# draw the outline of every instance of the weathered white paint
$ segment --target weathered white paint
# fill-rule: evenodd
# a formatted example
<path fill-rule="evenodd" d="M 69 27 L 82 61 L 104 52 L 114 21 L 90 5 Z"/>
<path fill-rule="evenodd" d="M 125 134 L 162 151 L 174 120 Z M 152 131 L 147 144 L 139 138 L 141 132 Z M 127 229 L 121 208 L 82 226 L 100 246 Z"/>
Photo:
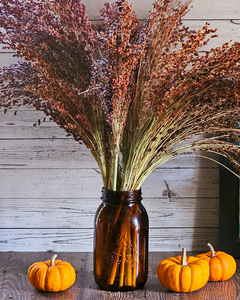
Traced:
<path fill-rule="evenodd" d="M 27 199 L 3 199 L 1 206 L 1 211 L 0 228 L 10 229 L 13 228 L 23 228 L 28 229 L 35 228 L 42 229 L 53 228 L 57 227 L 63 229 L 67 229 L 92 228 L 93 226 L 95 212 L 101 201 L 97 197 L 88 199 L 76 198 L 57 198 L 45 199 L 40 198 L 34 199 Z M 218 213 L 218 198 L 180 198 L 176 197 L 168 198 L 165 192 L 166 197 L 150 198 L 144 198 L 142 202 L 148 213 L 149 217 L 150 227 L 155 228 L 176 227 L 185 228 L 191 227 L 196 228 L 202 226 L 202 217 L 204 214 L 204 223 L 205 227 L 217 227 L 216 221 L 216 217 Z"/>
<path fill-rule="evenodd" d="M 76 197 L 85 198 L 99 198 L 102 185 L 101 175 L 97 169 L 80 169 L 76 168 L 68 169 L 49 169 L 45 168 L 41 169 L 11 169 L 6 167 L 0 169 L 1 184 L 0 195 L 0 199 L 8 198 L 21 199 L 25 198 L 29 199 L 42 198 L 72 198 Z M 146 197 L 161 197 L 169 190 L 174 196 L 181 197 L 218 197 L 218 169 L 204 169 L 182 168 L 180 169 L 156 169 L 146 180 L 142 186 L 143 191 Z"/>
<path fill-rule="evenodd" d="M 54 123 L 48 120 L 40 126 L 33 127 L 33 123 L 43 116 L 40 112 L 36 112 L 31 108 L 25 107 L 20 109 L 15 117 L 10 110 L 6 115 L 0 109 L 0 251 L 92 251 L 92 242 L 94 214 L 100 202 L 102 182 L 96 163 L 84 145 L 79 145 Z M 151 174 L 142 187 L 144 199 L 143 203 L 149 213 L 150 225 L 150 251 L 177 251 L 184 247 L 188 250 L 205 251 L 207 241 L 217 246 L 218 242 L 218 205 L 219 195 L 218 166 L 210 161 L 191 156 L 187 158 L 178 158 L 159 167 Z M 206 21 L 210 21 L 212 29 L 217 27 L 219 36 L 211 42 L 205 50 L 218 46 L 231 39 L 240 41 L 240 34 L 238 22 L 240 18 L 240 0 L 235 0 L 194 0 L 192 9 L 185 18 L 184 24 L 198 30 Z M 138 1 L 134 0 L 133 5 L 140 19 L 145 19 L 151 7 L 151 0 Z M 101 0 L 95 1 L 85 0 L 90 17 L 98 19 L 98 12 L 105 1 Z M 0 50 L 0 67 L 16 60 L 9 51 Z"/>
<path fill-rule="evenodd" d="M 65 252 L 89 252 L 93 251 L 93 246 L 92 242 L 93 238 L 93 229 L 54 229 L 37 229 L 23 229 L 19 230 L 13 229 L 8 229 L 0 230 L 1 244 L 1 251 L 42 251 Z M 211 241 L 214 246 L 218 243 L 218 232 L 217 228 L 171 228 L 150 228 L 150 240 L 149 245 L 150 251 L 176 251 L 180 251 L 184 247 L 190 251 L 205 251 L 207 242 Z"/>
<path fill-rule="evenodd" d="M 44 139 L 34 139 L 34 145 L 31 138 L 25 139 L 17 139 L 13 141 L 12 139 L 1 140 L 0 151 L 2 154 L 0 158 L 0 167 L 17 168 L 33 168 L 38 169 L 47 168 L 51 169 L 56 168 L 98 168 L 97 164 L 90 152 L 91 151 L 84 146 L 77 143 L 71 139 L 61 139 L 51 138 L 43 140 Z M 206 159 L 197 157 L 198 153 L 187 152 L 184 157 L 178 157 L 159 166 L 158 168 L 180 168 L 185 164 L 188 168 L 196 166 L 203 168 L 211 167 L 216 168 L 215 162 L 210 162 Z M 206 153 L 200 153 L 198 154 L 206 155 Z M 1 133 L 1 126 L 0 128 L 0 135 Z M 44 142 L 44 148 L 42 147 Z"/>

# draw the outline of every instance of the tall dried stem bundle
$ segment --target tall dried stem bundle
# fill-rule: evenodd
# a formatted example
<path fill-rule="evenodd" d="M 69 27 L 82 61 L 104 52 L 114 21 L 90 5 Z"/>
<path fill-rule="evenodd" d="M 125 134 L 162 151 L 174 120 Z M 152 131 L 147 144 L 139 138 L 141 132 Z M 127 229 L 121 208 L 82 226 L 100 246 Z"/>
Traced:
<path fill-rule="evenodd" d="M 91 23 L 85 13 L 85 6 L 78 0 L 1 0 L 0 11 L 0 26 L 5 29 L 0 36 L 0 41 L 6 48 L 15 50 L 24 60 L 3 68 L 0 74 L 1 93 L 0 106 L 5 112 L 10 107 L 29 104 L 42 111 L 70 134 L 78 141 L 83 141 L 90 150 L 97 162 L 102 175 L 104 188 L 111 190 L 138 190 L 146 178 L 157 166 L 189 151 L 197 151 L 201 150 L 219 154 L 229 159 L 236 169 L 237 177 L 240 169 L 239 125 L 240 99 L 239 93 L 240 87 L 240 44 L 236 42 L 231 45 L 227 43 L 200 56 L 199 49 L 208 43 L 209 39 L 215 36 L 215 30 L 209 29 L 209 23 L 196 32 L 182 25 L 182 18 L 188 11 L 190 0 L 173 6 L 173 0 L 155 0 L 151 14 L 144 24 L 139 24 L 137 17 L 126 0 L 119 0 L 111 4 L 106 4 L 100 13 L 102 22 L 98 24 Z M 194 141 L 190 137 L 199 135 L 204 136 Z"/>

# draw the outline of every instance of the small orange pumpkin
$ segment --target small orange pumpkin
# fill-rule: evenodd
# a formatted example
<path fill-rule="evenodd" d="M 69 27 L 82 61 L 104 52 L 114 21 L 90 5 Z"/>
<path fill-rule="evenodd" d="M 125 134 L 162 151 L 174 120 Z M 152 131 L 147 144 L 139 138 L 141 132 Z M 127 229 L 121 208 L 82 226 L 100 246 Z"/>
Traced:
<path fill-rule="evenodd" d="M 157 274 L 160 281 L 164 286 L 170 290 L 177 292 L 189 292 L 197 290 L 203 287 L 208 282 L 209 274 L 209 266 L 206 261 L 193 256 L 186 257 L 186 251 L 184 247 L 182 250 L 182 255 L 176 257 L 171 257 L 166 259 L 159 263 L 157 270 Z"/>
<path fill-rule="evenodd" d="M 236 270 L 237 265 L 235 259 L 230 255 L 226 253 L 221 251 L 217 251 L 215 252 L 213 247 L 209 242 L 207 245 L 210 249 L 210 251 L 206 253 L 203 253 L 196 256 L 202 259 L 203 259 L 208 263 L 210 268 L 210 272 L 209 281 L 224 281 L 230 279 L 234 274 Z"/>
<path fill-rule="evenodd" d="M 56 260 L 57 255 L 55 253 L 50 260 L 43 262 L 36 262 L 29 267 L 28 272 L 28 279 L 31 284 L 37 289 L 44 291 L 51 292 L 63 291 L 70 287 L 75 281 L 76 277 L 76 273 L 74 269 L 70 263 L 61 261 L 62 260 Z"/>

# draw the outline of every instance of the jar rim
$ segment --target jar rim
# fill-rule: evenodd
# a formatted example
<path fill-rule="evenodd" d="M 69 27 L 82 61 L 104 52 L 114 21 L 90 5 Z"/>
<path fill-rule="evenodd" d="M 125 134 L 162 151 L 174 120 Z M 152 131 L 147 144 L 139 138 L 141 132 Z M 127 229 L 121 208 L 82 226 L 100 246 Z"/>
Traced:
<path fill-rule="evenodd" d="M 141 188 L 137 190 L 123 191 L 114 191 L 103 188 L 102 189 L 102 198 L 101 196 L 102 201 L 107 202 L 120 202 L 124 201 L 131 202 L 138 202 L 142 200 L 141 192 Z"/>

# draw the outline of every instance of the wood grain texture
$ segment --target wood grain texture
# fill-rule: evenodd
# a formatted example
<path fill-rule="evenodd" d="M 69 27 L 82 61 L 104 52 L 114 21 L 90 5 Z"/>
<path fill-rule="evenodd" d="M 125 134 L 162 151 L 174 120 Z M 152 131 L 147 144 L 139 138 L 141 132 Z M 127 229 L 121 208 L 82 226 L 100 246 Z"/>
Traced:
<path fill-rule="evenodd" d="M 57 228 L 35 229 L 37 228 L 27 229 L 0 229 L 0 235 L 1 239 L 0 244 L 0 251 L 4 252 L 9 251 L 24 251 L 29 252 L 36 251 L 51 251 L 76 252 L 93 251 L 93 229 L 89 228 L 65 229 Z M 181 251 L 182 247 L 184 247 L 189 251 L 202 251 L 206 250 L 206 246 L 209 241 L 214 245 L 218 245 L 218 228 L 209 227 L 211 228 L 182 228 L 178 227 L 174 228 L 164 227 L 162 228 L 158 227 L 149 229 L 149 251 L 171 251 L 172 249 Z M 58 222 L 62 222 L 60 218 Z"/>
<path fill-rule="evenodd" d="M 35 199 L 26 201 L 26 199 L 1 199 L 0 216 L 0 228 L 4 229 L 39 228 L 57 228 L 61 229 L 74 228 L 93 228 L 95 212 L 102 200 L 94 198 L 86 200 L 82 198 L 76 199 L 59 199 Z M 161 228 L 170 227 L 174 228 L 199 227 L 218 227 L 218 198 L 179 198 L 175 197 L 171 199 L 167 197 L 163 198 L 144 198 L 142 202 L 148 213 L 149 217 L 150 227 L 155 228 Z"/>
<path fill-rule="evenodd" d="M 56 168 L 77 168 L 81 169 L 98 168 L 97 164 L 90 152 L 84 144 L 80 144 L 70 138 L 67 139 L 59 137 L 59 138 L 54 137 L 44 138 L 34 137 L 34 132 L 33 130 L 31 139 L 29 130 L 23 130 L 21 131 L 26 132 L 26 137 L 11 139 L 9 138 L 1 139 L 0 148 L 0 167 L 17 168 L 47 168 L 51 169 Z M 213 158 L 218 159 L 216 156 L 201 152 L 186 152 L 183 157 L 178 157 L 159 166 L 158 168 L 179 168 L 183 166 L 187 168 L 215 168 L 217 167 L 215 163 L 210 161 L 205 158 L 200 157 L 197 155 L 202 155 Z M 0 132 L 7 132 L 0 127 Z"/>
<path fill-rule="evenodd" d="M 0 299 L 28 300 L 32 299 L 37 300 L 47 299 L 74 300 L 84 299 L 85 300 L 108 300 L 112 299 L 119 300 L 174 300 L 178 299 L 185 300 L 239 300 L 240 284 L 240 260 L 237 260 L 237 270 L 234 276 L 226 282 L 209 282 L 200 290 L 189 293 L 180 293 L 172 292 L 163 287 L 157 278 L 156 269 L 159 262 L 168 257 L 172 256 L 176 256 L 180 254 L 179 250 L 178 252 L 172 252 L 150 253 L 149 258 L 149 271 L 148 280 L 144 288 L 131 292 L 111 292 L 100 290 L 94 281 L 93 272 L 93 257 L 91 253 L 71 253 L 61 252 L 57 253 L 59 259 L 70 262 L 76 270 L 77 276 L 75 284 L 66 291 L 55 293 L 50 293 L 38 291 L 32 287 L 27 278 L 27 271 L 29 266 L 36 261 L 43 261 L 47 260 L 51 257 L 52 253 L 41 252 L 33 253 L 21 253 L 17 252 L 5 253 L 0 253 Z M 186 255 L 194 255 L 198 253 L 192 252 Z"/>
<path fill-rule="evenodd" d="M 24 198 L 28 199 L 41 198 L 73 198 L 80 196 L 87 198 L 100 198 L 100 192 L 102 188 L 102 179 L 100 173 L 95 169 L 46 169 L 48 168 L 33 170 L 35 169 L 15 169 L 1 168 L 0 173 L 1 181 L 0 198 Z M 202 169 L 182 168 L 181 170 L 177 169 L 157 169 L 151 173 L 142 185 L 143 197 L 160 197 L 166 193 L 179 197 L 219 197 L 218 184 L 218 169 Z"/>

